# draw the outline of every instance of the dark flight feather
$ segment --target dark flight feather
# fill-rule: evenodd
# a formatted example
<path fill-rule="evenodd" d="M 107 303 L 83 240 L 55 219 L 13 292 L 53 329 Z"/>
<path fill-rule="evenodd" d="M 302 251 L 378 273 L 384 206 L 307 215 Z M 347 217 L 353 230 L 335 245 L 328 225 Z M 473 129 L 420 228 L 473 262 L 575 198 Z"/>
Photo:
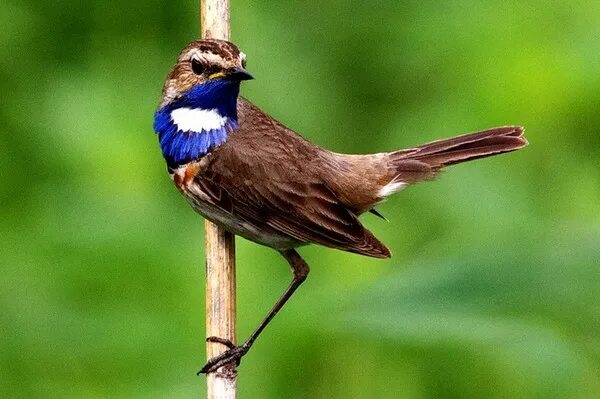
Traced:
<path fill-rule="evenodd" d="M 390 163 L 396 170 L 396 180 L 412 183 L 432 178 L 441 168 L 459 163 L 517 150 L 527 145 L 527 140 L 523 137 L 524 129 L 518 126 L 506 126 L 431 142 L 411 149 L 397 151 L 390 153 Z"/>

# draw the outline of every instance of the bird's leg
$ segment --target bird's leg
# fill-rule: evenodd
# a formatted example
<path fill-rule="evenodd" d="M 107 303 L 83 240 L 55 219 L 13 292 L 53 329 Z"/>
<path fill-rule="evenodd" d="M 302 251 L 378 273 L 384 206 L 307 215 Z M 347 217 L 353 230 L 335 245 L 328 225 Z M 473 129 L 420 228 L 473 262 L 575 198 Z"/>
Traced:
<path fill-rule="evenodd" d="M 279 251 L 289 263 L 293 273 L 293 279 L 289 286 L 264 319 L 246 341 L 241 346 L 236 346 L 227 340 L 216 337 L 208 337 L 207 340 L 221 343 L 229 347 L 230 349 L 217 356 L 210 359 L 206 364 L 197 374 L 215 372 L 219 368 L 230 363 L 235 362 L 239 365 L 240 360 L 248 351 L 260 334 L 303 282 L 306 278 L 309 272 L 309 268 L 307 264 L 294 249 Z"/>

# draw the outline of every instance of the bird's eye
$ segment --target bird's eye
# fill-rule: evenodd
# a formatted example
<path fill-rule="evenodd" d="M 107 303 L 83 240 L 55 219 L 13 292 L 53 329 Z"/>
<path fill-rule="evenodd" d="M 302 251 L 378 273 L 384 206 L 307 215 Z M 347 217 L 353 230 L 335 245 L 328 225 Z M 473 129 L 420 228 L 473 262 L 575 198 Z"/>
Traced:
<path fill-rule="evenodd" d="M 201 75 L 204 71 L 204 65 L 199 61 L 195 59 L 192 59 L 192 71 L 197 75 Z"/>
<path fill-rule="evenodd" d="M 246 59 L 244 59 L 246 58 L 242 59 L 242 67 L 245 68 L 246 68 Z"/>

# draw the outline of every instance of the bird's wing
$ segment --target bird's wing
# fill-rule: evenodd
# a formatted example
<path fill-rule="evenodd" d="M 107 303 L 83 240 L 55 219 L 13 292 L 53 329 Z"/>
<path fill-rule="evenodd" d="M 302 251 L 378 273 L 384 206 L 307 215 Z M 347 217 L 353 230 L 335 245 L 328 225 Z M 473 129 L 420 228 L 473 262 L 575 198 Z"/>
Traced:
<path fill-rule="evenodd" d="M 270 229 L 304 243 L 315 243 L 330 247 L 375 257 L 390 257 L 390 251 L 362 225 L 355 214 L 342 204 L 331 189 L 315 174 L 309 173 L 316 165 L 306 166 L 307 159 L 303 159 L 303 154 L 295 156 L 281 148 L 274 148 L 272 141 L 269 148 L 248 148 L 249 143 L 244 143 L 246 148 L 242 150 L 236 140 L 230 140 L 212 154 L 207 166 L 195 176 L 194 181 L 209 198 L 213 205 L 259 228 Z"/>

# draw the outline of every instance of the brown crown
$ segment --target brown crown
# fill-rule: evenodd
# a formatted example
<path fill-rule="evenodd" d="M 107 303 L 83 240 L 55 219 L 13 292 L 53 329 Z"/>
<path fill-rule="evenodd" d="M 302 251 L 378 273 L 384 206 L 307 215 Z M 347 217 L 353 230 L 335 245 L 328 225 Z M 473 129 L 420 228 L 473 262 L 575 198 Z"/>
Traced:
<path fill-rule="evenodd" d="M 215 39 L 200 39 L 202 40 L 197 40 L 190 43 L 182 50 L 178 60 L 179 62 L 189 60 L 189 55 L 195 50 L 201 53 L 217 55 L 225 61 L 233 62 L 237 61 L 240 55 L 239 49 L 232 43 L 228 41 Z"/>

